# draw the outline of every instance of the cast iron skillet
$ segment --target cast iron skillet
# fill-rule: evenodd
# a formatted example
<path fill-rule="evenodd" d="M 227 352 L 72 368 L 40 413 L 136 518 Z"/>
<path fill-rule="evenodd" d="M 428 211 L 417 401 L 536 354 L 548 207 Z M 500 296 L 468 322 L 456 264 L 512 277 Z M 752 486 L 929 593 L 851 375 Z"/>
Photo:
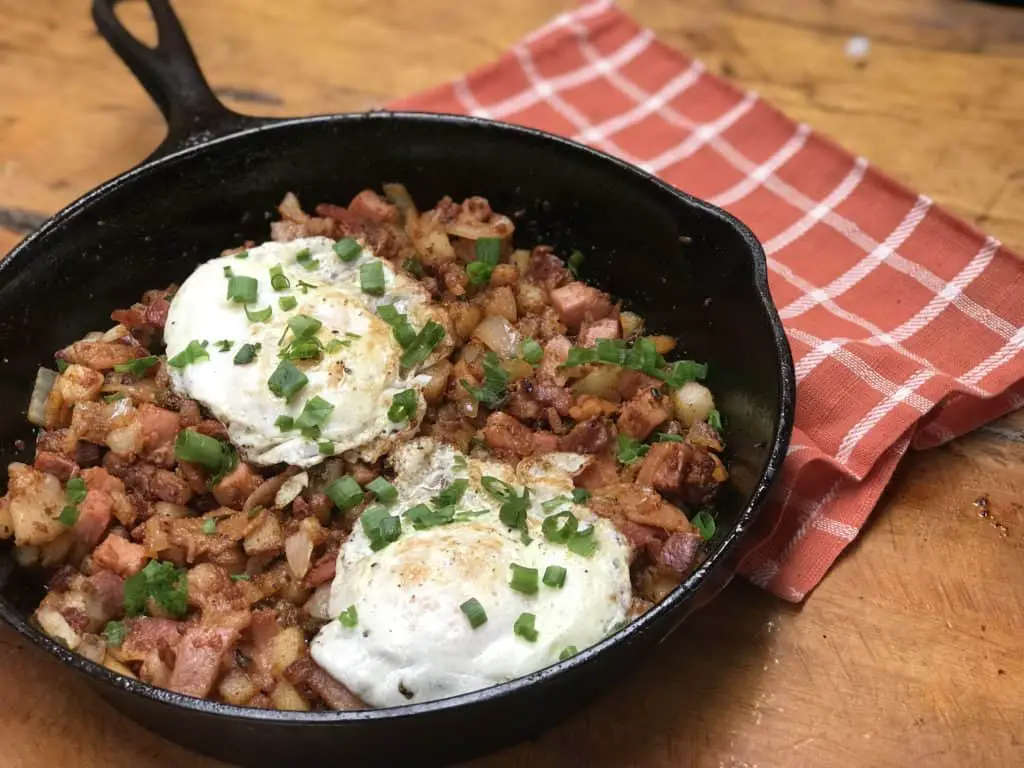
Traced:
<path fill-rule="evenodd" d="M 149 91 L 170 124 L 167 138 L 148 160 L 69 205 L 15 249 L 0 267 L 0 463 L 31 459 L 33 439 L 24 414 L 37 366 L 52 365 L 51 352 L 108 323 L 110 310 L 130 305 L 147 289 L 182 280 L 197 264 L 246 239 L 267 240 L 270 213 L 287 190 L 295 190 L 306 204 L 347 201 L 359 190 L 393 180 L 404 182 L 422 207 L 444 196 L 485 195 L 499 212 L 519 212 L 515 238 L 522 247 L 542 242 L 586 252 L 585 278 L 623 298 L 655 328 L 683 339 L 687 356 L 710 363 L 709 382 L 726 421 L 732 479 L 718 515 L 719 530 L 705 563 L 665 601 L 626 628 L 575 658 L 501 686 L 437 702 L 365 712 L 295 713 L 239 708 L 177 695 L 114 674 L 64 649 L 29 625 L 28 618 L 43 593 L 41 576 L 14 568 L 8 545 L 0 556 L 0 616 L 26 638 L 86 675 L 105 699 L 137 721 L 180 744 L 231 762 L 255 765 L 344 760 L 353 765 L 439 763 L 462 759 L 534 735 L 589 700 L 637 662 L 730 578 L 740 541 L 761 508 L 784 457 L 792 426 L 795 386 L 790 351 L 768 292 L 764 253 L 750 230 L 729 215 L 613 158 L 546 133 L 466 117 L 382 112 L 274 120 L 242 116 L 225 109 L 212 94 L 167 0 L 148 0 L 160 34 L 157 48 L 144 47 L 116 20 L 113 0 L 94 0 L 93 15 L 101 33 Z"/>

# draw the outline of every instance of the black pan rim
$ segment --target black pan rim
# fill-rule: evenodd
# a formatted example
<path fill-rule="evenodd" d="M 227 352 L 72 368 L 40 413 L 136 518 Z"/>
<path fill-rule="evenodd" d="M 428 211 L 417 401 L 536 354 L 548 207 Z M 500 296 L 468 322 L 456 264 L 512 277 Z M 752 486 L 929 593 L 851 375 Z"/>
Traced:
<path fill-rule="evenodd" d="M 459 129 L 496 132 L 511 139 L 547 143 L 564 154 L 576 154 L 604 164 L 612 171 L 652 184 L 679 204 L 720 219 L 737 231 L 749 248 L 755 289 L 763 312 L 771 328 L 777 360 L 779 403 L 775 416 L 777 424 L 766 467 L 739 517 L 710 556 L 663 601 L 616 633 L 570 659 L 507 682 L 454 697 L 397 707 L 351 711 L 289 712 L 235 706 L 179 694 L 113 672 L 67 649 L 34 627 L 4 599 L 0 597 L 0 618 L 36 645 L 96 682 L 168 705 L 197 712 L 253 722 L 289 725 L 331 725 L 368 721 L 393 720 L 466 707 L 507 698 L 521 690 L 580 667 L 610 647 L 642 636 L 672 613 L 682 612 L 711 573 L 723 567 L 763 508 L 786 455 L 792 431 L 795 407 L 795 375 L 790 348 L 768 287 L 767 261 L 760 243 L 748 227 L 726 211 L 679 190 L 634 165 L 574 141 L 536 129 L 475 117 L 438 113 L 381 111 L 284 119 L 240 118 L 241 129 L 220 136 L 197 141 L 174 152 L 146 161 L 113 178 L 66 206 L 14 248 L 0 264 L 0 278 L 9 277 L 30 260 L 37 243 L 58 232 L 68 221 L 88 211 L 92 204 L 158 168 L 200 152 L 214 150 L 219 145 L 266 131 L 287 130 L 313 125 L 340 124 L 377 120 L 449 125 Z"/>

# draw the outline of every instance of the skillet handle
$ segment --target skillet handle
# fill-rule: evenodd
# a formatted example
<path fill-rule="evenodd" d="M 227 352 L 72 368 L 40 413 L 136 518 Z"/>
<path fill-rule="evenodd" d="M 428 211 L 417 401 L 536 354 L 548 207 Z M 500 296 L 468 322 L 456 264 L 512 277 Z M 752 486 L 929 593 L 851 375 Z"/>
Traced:
<path fill-rule="evenodd" d="M 114 7 L 122 0 L 93 0 L 92 12 L 94 21 L 100 33 L 148 92 L 165 117 L 168 127 L 168 135 L 147 160 L 151 160 L 235 131 L 271 121 L 238 114 L 225 107 L 216 97 L 204 77 L 183 28 L 168 0 L 146 0 L 158 31 L 158 44 L 152 48 L 139 41 L 117 18 Z"/>

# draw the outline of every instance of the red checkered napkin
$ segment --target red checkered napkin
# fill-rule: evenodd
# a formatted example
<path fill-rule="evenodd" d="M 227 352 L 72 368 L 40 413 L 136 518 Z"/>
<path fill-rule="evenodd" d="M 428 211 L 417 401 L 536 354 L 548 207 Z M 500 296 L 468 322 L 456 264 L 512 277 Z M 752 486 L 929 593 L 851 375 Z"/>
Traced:
<path fill-rule="evenodd" d="M 793 347 L 798 383 L 796 428 L 767 524 L 746 555 L 740 570 L 754 582 L 787 599 L 799 602 L 819 581 L 863 525 L 908 447 L 927 448 L 947 441 L 1024 404 L 1024 262 L 1005 248 L 800 124 L 796 124 L 769 105 L 706 72 L 702 65 L 663 45 L 606 0 L 598 0 L 559 17 L 527 37 L 499 61 L 453 83 L 392 105 L 402 109 L 473 114 L 559 133 L 618 156 L 732 212 L 754 230 L 767 252 L 771 289 Z"/>

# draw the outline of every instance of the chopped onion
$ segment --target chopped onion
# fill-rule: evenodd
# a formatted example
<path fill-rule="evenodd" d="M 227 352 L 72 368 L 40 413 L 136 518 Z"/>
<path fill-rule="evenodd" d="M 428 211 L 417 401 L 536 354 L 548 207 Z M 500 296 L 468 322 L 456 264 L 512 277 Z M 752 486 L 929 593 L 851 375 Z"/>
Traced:
<path fill-rule="evenodd" d="M 307 473 L 303 472 L 286 480 L 274 496 L 274 506 L 277 508 L 284 508 L 294 501 L 309 483 L 309 477 Z"/>
<path fill-rule="evenodd" d="M 510 260 L 513 265 L 518 269 L 520 274 L 522 275 L 526 274 L 529 268 L 531 252 L 529 250 L 521 249 L 516 249 L 513 253 Z"/>
<path fill-rule="evenodd" d="M 134 456 L 142 450 L 144 439 L 141 423 L 136 419 L 131 419 L 123 426 L 110 430 L 107 434 L 105 440 L 106 444 L 114 453 L 126 456 Z M 131 402 L 126 400 L 119 400 L 116 404 Z"/>
<path fill-rule="evenodd" d="M 40 427 L 46 427 L 46 404 L 50 393 L 59 375 L 57 372 L 40 366 L 37 373 L 28 409 L 28 419 L 34 425 Z"/>
<path fill-rule="evenodd" d="M 82 341 L 98 341 L 102 339 L 104 334 L 102 332 L 95 331 L 89 332 L 82 338 Z"/>
<path fill-rule="evenodd" d="M 599 366 L 574 383 L 572 388 L 575 395 L 591 395 L 615 403 L 621 402 L 621 397 L 618 391 L 618 386 L 621 369 L 615 366 Z"/>
<path fill-rule="evenodd" d="M 318 587 L 306 602 L 303 607 L 309 616 L 317 619 L 328 620 L 332 618 L 329 613 L 329 605 L 331 586 L 331 581 Z"/>
<path fill-rule="evenodd" d="M 620 322 L 623 338 L 628 339 L 635 335 L 642 333 L 644 324 L 643 319 L 637 314 L 632 312 L 624 311 L 620 313 Z"/>
<path fill-rule="evenodd" d="M 302 579 L 309 570 L 313 549 L 313 543 L 306 529 L 300 527 L 296 533 L 285 539 L 284 549 L 288 567 L 296 579 Z"/>
<path fill-rule="evenodd" d="M 498 214 L 493 214 L 489 222 L 480 222 L 468 216 L 461 216 L 447 226 L 448 234 L 474 240 L 484 238 L 497 238 L 504 239 L 510 236 L 514 230 L 514 226 L 511 220 L 505 216 Z"/>
<path fill-rule="evenodd" d="M 183 518 L 191 516 L 190 510 L 184 506 L 164 501 L 157 501 L 154 505 L 154 514 L 175 518 Z"/>
<path fill-rule="evenodd" d="M 673 393 L 673 407 L 676 417 L 684 426 L 688 428 L 699 422 L 705 421 L 715 406 L 712 394 L 708 388 L 694 381 L 689 381 Z"/>
<path fill-rule="evenodd" d="M 298 467 L 290 467 L 283 472 L 264 482 L 251 493 L 244 503 L 242 511 L 246 513 L 257 507 L 270 507 L 275 499 L 277 493 L 285 482 L 300 471 Z"/>
<path fill-rule="evenodd" d="M 530 377 L 533 373 L 533 366 L 524 360 L 517 358 L 501 361 L 501 367 L 509 376 L 510 381 L 516 381 L 520 379 Z"/>
<path fill-rule="evenodd" d="M 506 318 L 494 315 L 489 315 L 482 320 L 473 331 L 473 336 L 501 357 L 506 358 L 512 358 L 517 356 L 520 344 L 519 334 Z"/>

